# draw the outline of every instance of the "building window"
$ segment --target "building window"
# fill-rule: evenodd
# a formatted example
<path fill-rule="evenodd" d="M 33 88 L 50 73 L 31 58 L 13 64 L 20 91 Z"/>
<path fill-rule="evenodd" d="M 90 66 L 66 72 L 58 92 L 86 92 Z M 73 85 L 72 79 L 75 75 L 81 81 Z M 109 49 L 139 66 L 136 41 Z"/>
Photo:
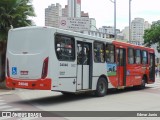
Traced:
<path fill-rule="evenodd" d="M 105 61 L 104 50 L 105 46 L 104 48 L 104 43 L 96 42 L 94 44 L 94 61 L 98 63 L 103 63 Z"/>
<path fill-rule="evenodd" d="M 75 42 L 74 38 L 70 37 L 68 37 L 61 35 L 56 35 L 55 38 L 55 49 L 57 57 L 60 61 L 71 61 L 75 60 Z"/>
<path fill-rule="evenodd" d="M 128 63 L 130 64 L 134 64 L 134 49 L 133 48 L 129 48 L 128 51 Z"/>
<path fill-rule="evenodd" d="M 115 62 L 115 53 L 114 55 L 115 51 L 114 53 L 115 48 L 114 45 L 108 44 L 106 44 L 106 62 L 113 63 Z"/>

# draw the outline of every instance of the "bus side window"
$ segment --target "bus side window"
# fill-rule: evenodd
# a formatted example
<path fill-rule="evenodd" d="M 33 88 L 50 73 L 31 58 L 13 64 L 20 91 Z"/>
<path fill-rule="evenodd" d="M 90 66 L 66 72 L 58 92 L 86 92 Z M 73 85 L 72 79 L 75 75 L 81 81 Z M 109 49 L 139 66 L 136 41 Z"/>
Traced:
<path fill-rule="evenodd" d="M 55 49 L 58 60 L 65 61 L 71 61 L 75 60 L 75 52 L 74 39 L 72 37 L 68 37 L 60 35 L 56 35 L 55 38 Z"/>
<path fill-rule="evenodd" d="M 94 44 L 94 61 L 98 63 L 103 63 L 105 61 L 104 50 L 104 43 L 96 42 Z"/>
<path fill-rule="evenodd" d="M 142 64 L 147 64 L 148 62 L 148 56 L 147 51 L 142 51 Z"/>
<path fill-rule="evenodd" d="M 134 54 L 134 49 L 132 48 L 128 48 L 128 63 L 130 64 L 134 64 L 134 57 L 135 59 Z"/>
<path fill-rule="evenodd" d="M 135 62 L 136 64 L 140 64 L 141 62 L 141 51 L 137 49 L 135 51 Z"/>
<path fill-rule="evenodd" d="M 108 44 L 106 44 L 106 62 L 114 63 L 115 62 L 115 58 L 114 49 L 115 51 L 114 45 Z"/>

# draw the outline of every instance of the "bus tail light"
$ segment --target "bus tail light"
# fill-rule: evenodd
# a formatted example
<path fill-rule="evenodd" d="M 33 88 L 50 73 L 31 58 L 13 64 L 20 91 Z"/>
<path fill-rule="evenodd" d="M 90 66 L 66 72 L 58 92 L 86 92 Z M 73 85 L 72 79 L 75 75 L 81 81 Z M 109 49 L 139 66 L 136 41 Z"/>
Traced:
<path fill-rule="evenodd" d="M 10 77 L 9 65 L 9 61 L 7 57 L 7 76 Z"/>
<path fill-rule="evenodd" d="M 48 64 L 49 58 L 47 57 L 44 61 L 43 63 L 42 72 L 41 78 L 43 79 L 47 77 L 48 71 Z"/>

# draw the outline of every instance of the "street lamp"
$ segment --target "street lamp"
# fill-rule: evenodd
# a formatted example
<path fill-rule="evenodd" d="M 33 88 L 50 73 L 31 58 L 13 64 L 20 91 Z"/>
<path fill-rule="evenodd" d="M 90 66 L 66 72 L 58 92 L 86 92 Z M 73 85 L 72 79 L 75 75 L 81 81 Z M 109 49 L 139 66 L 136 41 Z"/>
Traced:
<path fill-rule="evenodd" d="M 131 0 L 129 0 L 129 42 L 131 42 Z"/>
<path fill-rule="evenodd" d="M 117 37 L 116 30 L 116 0 L 112 1 L 114 0 L 110 0 L 113 4 L 114 2 L 114 37 L 115 41 Z"/>

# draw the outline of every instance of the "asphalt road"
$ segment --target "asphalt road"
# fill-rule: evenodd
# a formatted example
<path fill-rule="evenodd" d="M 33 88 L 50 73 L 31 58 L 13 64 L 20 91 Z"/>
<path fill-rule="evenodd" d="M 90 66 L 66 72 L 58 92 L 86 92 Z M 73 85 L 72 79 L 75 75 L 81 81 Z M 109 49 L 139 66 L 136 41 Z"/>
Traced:
<path fill-rule="evenodd" d="M 0 110 L 2 111 L 160 111 L 160 106 L 159 102 L 160 98 L 160 80 L 159 76 L 156 80 L 155 84 L 146 85 L 146 88 L 142 90 L 137 90 L 130 88 L 123 90 L 110 90 L 106 96 L 102 97 L 95 97 L 92 95 L 85 94 L 70 96 L 65 96 L 58 92 L 46 91 L 37 90 L 33 90 L 19 89 L 13 90 L 7 94 L 0 95 Z M 117 120 L 122 119 L 126 120 L 130 119 L 139 120 L 157 120 L 160 118 L 156 117 L 135 117 L 133 118 L 129 117 L 122 118 L 124 117 L 93 117 L 91 116 L 96 116 L 91 113 L 90 117 L 75 117 L 65 116 L 65 118 L 59 117 L 58 116 L 53 118 L 45 118 L 45 119 L 50 120 L 50 119 L 55 120 L 63 120 L 67 119 L 72 120 L 100 120 L 109 120 L 107 119 L 113 120 Z M 32 119 L 37 119 L 39 120 L 39 118 L 34 118 Z M 62 115 L 62 113 L 61 112 L 58 114 Z M 22 120 L 24 119 L 25 120 L 27 118 L 23 118 Z M 44 120 L 44 118 L 40 119 Z"/>

